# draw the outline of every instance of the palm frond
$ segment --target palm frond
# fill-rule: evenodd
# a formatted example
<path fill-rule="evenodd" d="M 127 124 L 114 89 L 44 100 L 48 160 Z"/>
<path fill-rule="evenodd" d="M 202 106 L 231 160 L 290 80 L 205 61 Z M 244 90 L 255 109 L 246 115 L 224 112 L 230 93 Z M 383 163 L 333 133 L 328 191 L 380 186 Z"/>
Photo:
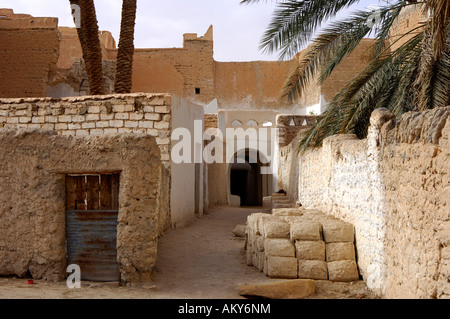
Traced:
<path fill-rule="evenodd" d="M 375 59 L 358 75 L 345 86 L 330 102 L 326 111 L 320 116 L 315 124 L 307 133 L 299 144 L 298 151 L 302 154 L 307 148 L 320 146 L 326 137 L 340 133 L 353 133 L 362 138 L 367 132 L 371 112 L 376 108 L 383 107 L 395 108 L 395 113 L 400 114 L 409 109 L 408 99 L 404 99 L 405 88 L 411 87 L 414 77 L 404 78 L 405 74 L 413 76 L 420 51 L 423 34 L 419 33 L 406 42 L 398 49 Z"/>
<path fill-rule="evenodd" d="M 409 5 L 407 1 L 401 1 L 395 5 L 390 8 L 392 9 L 385 13 L 385 18 L 380 21 L 380 26 L 379 26 L 375 37 L 376 41 L 373 47 L 373 58 L 374 58 L 381 54 L 384 49 L 387 45 L 389 37 L 389 33 L 394 23 L 399 16 L 403 8 Z"/>
<path fill-rule="evenodd" d="M 374 30 L 368 26 L 367 21 L 371 18 L 372 13 L 368 11 L 355 11 L 351 17 L 330 24 L 307 49 L 307 53 L 302 56 L 298 64 L 293 69 L 288 78 L 281 92 L 280 101 L 286 101 L 293 102 L 294 99 L 301 96 L 307 85 L 312 81 L 315 76 L 316 72 L 321 74 L 318 78 L 318 83 L 322 83 L 348 54 L 352 52 L 360 42 L 364 38 Z M 390 13 L 394 10 L 399 11 L 406 3 L 404 0 L 399 3 L 380 8 L 379 13 L 380 23 L 383 28 L 389 28 L 395 16 Z M 389 23 L 384 22 L 389 19 Z M 388 32 L 383 29 L 383 33 Z"/>
<path fill-rule="evenodd" d="M 279 99 L 281 103 L 287 100 L 291 102 L 295 100 L 299 96 L 301 96 L 303 92 L 311 81 L 328 55 L 329 51 L 339 34 L 335 33 L 333 34 L 327 34 L 319 36 L 316 40 L 306 51 L 303 56 L 300 57 L 300 61 L 295 65 L 290 74 L 282 89 L 282 92 Z"/>
<path fill-rule="evenodd" d="M 262 38 L 260 47 L 263 51 L 268 52 L 280 51 L 280 59 L 292 58 L 303 46 L 307 44 L 323 21 L 335 16 L 337 12 L 359 1 L 360 0 L 317 0 L 301 1 L 289 0 L 280 2 L 274 12 L 272 20 Z"/>

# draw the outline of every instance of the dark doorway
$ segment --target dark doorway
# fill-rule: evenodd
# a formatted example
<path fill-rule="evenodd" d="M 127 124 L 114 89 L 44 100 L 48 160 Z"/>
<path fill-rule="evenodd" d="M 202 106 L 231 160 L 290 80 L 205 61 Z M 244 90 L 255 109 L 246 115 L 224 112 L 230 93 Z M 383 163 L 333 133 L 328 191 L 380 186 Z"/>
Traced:
<path fill-rule="evenodd" d="M 260 170 L 261 165 L 259 161 L 256 163 L 250 163 L 250 159 L 248 151 L 245 156 L 245 163 L 238 163 L 236 156 L 233 165 L 232 163 L 230 174 L 230 193 L 233 195 L 239 196 L 241 200 L 241 206 L 262 206 L 262 178 Z"/>
<path fill-rule="evenodd" d="M 120 275 L 117 260 L 117 231 L 119 203 L 118 199 L 119 191 L 119 174 L 106 174 L 102 175 L 66 175 L 66 228 L 68 264 L 76 264 L 81 268 L 81 280 L 102 281 L 119 281 Z"/>

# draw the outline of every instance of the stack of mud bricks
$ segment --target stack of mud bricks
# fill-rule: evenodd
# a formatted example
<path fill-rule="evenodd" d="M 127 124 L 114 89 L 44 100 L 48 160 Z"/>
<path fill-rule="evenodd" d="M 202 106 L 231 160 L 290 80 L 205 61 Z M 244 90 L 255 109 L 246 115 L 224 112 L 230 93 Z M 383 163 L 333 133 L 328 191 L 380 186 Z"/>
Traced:
<path fill-rule="evenodd" d="M 247 264 L 255 267 L 271 278 L 306 279 L 340 281 L 353 281 L 360 280 L 355 256 L 354 235 L 353 225 L 334 218 L 317 211 L 295 208 L 297 209 L 284 209 L 274 210 L 272 214 L 260 213 L 253 214 L 248 217 L 246 232 L 247 240 L 246 244 Z"/>

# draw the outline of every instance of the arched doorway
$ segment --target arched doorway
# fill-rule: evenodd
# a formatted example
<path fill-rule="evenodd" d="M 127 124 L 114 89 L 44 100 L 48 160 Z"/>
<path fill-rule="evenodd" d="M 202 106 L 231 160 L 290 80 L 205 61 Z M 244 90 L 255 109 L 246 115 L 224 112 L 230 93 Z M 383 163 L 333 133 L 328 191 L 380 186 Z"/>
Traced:
<path fill-rule="evenodd" d="M 235 153 L 233 163 L 231 163 L 229 171 L 229 194 L 240 197 L 240 206 L 262 206 L 263 202 L 263 197 L 268 195 L 270 187 L 270 176 L 261 173 L 262 164 L 258 153 L 247 150 L 245 152 Z"/>

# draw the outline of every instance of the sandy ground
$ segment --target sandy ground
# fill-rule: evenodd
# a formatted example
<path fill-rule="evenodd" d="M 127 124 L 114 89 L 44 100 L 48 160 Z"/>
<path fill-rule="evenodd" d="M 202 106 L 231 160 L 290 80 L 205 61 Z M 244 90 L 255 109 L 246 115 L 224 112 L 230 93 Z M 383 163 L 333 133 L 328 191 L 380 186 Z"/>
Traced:
<path fill-rule="evenodd" d="M 35 280 L 33 284 L 27 284 L 27 279 L 9 278 L 0 278 L 0 299 L 244 299 L 236 293 L 236 286 L 243 283 L 264 282 L 274 281 L 252 267 L 247 266 L 245 262 L 244 239 L 233 235 L 232 231 L 237 224 L 245 224 L 247 215 L 261 210 L 256 208 L 237 208 L 221 207 L 211 210 L 209 214 L 202 216 L 183 228 L 168 231 L 160 240 L 159 244 L 158 259 L 154 275 L 154 283 L 131 286 L 121 286 L 117 283 L 104 283 L 82 282 L 82 287 L 78 289 L 68 289 L 65 282 L 57 283 Z M 311 297 L 317 299 L 329 299 L 344 298 L 349 299 L 372 298 L 371 294 L 366 288 L 363 282 L 351 283 L 333 283 L 324 281 L 316 283 L 317 294 Z"/>

